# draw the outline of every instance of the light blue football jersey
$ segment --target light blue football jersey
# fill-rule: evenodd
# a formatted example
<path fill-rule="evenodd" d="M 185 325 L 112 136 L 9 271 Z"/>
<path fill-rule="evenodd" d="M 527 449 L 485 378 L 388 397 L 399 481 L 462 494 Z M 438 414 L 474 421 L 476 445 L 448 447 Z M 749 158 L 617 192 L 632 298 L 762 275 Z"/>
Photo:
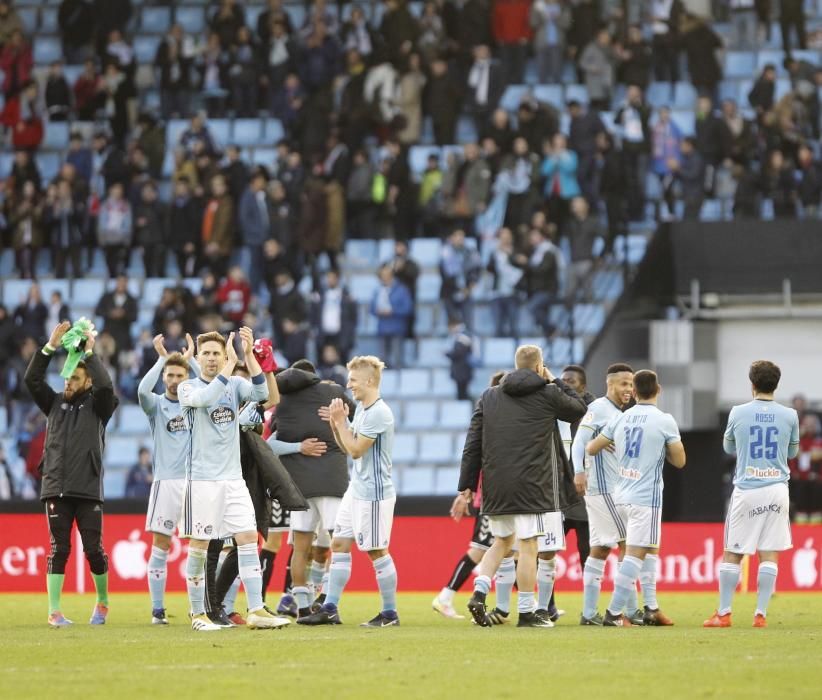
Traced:
<path fill-rule="evenodd" d="M 394 418 L 391 410 L 382 398 L 378 399 L 366 409 L 361 403 L 357 405 L 351 425 L 354 436 L 361 435 L 374 440 L 373 444 L 360 458 L 353 461 L 353 472 L 351 482 L 354 498 L 372 501 L 392 498 L 396 495 L 392 479 L 392 459 L 394 436 Z"/>
<path fill-rule="evenodd" d="M 799 424 L 797 412 L 774 401 L 755 399 L 748 403 L 736 406 L 731 409 L 724 437 L 724 448 L 730 454 L 736 454 L 736 466 L 733 484 L 740 489 L 752 489 L 788 481 L 790 473 L 787 461 L 797 454 L 799 442 Z"/>
<path fill-rule="evenodd" d="M 574 473 L 586 472 L 587 476 L 587 487 L 586 491 L 588 495 L 600 495 L 612 493 L 618 481 L 619 464 L 615 453 L 605 450 L 594 456 L 585 455 L 585 449 L 588 443 L 600 434 L 612 419 L 622 413 L 620 408 L 606 397 L 601 397 L 588 405 L 588 411 L 581 421 L 572 446 Z"/>
<path fill-rule="evenodd" d="M 252 378 L 251 382 L 240 377 L 225 378 L 221 374 L 209 383 L 201 378 L 185 381 L 178 387 L 178 394 L 184 414 L 192 431 L 190 455 L 188 462 L 187 477 L 192 480 L 238 480 L 243 478 L 240 461 L 239 423 L 239 408 L 245 401 L 262 402 L 268 399 L 268 391 L 264 375 L 260 374 Z"/>
<path fill-rule="evenodd" d="M 662 507 L 663 480 L 662 475 L 667 445 L 681 441 L 679 430 L 674 418 L 651 404 L 637 404 L 623 413 L 615 415 L 601 433 L 615 443 L 618 463 L 618 479 L 613 500 L 618 504 Z"/>
<path fill-rule="evenodd" d="M 153 441 L 153 475 L 155 481 L 185 478 L 187 461 L 190 450 L 190 440 L 191 432 L 179 402 L 168 398 L 165 394 L 157 394 L 152 391 L 162 375 L 165 365 L 165 359 L 161 357 L 143 378 L 138 386 L 138 401 L 148 419 Z"/>

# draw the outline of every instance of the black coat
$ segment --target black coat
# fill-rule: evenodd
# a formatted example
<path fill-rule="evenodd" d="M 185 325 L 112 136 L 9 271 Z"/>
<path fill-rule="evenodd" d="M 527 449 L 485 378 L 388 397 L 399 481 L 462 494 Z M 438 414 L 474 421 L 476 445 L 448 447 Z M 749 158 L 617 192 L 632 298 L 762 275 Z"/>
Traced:
<path fill-rule="evenodd" d="M 103 317 L 104 321 L 104 331 L 108 332 L 115 340 L 117 351 L 130 350 L 133 346 L 133 341 L 131 335 L 131 326 L 137 319 L 138 310 L 136 300 L 130 293 L 126 293 L 122 307 L 117 306 L 116 293 L 112 291 L 103 295 L 97 305 L 95 315 Z M 123 308 L 126 313 L 120 318 L 112 318 L 111 313 L 118 308 Z"/>
<path fill-rule="evenodd" d="M 573 484 L 573 470 L 566 456 L 556 421 L 561 419 L 573 424 L 583 417 L 587 409 L 584 400 L 558 378 L 551 385 L 532 370 L 520 369 L 508 373 L 498 386 L 487 389 L 478 402 L 472 417 L 463 453 L 458 491 L 477 489 L 481 474 L 483 481 L 483 513 L 488 515 L 535 514 L 561 510 L 575 499 Z"/>
<path fill-rule="evenodd" d="M 324 455 L 317 457 L 307 456 L 300 453 L 283 455 L 281 461 L 305 497 L 309 498 L 325 496 L 342 497 L 348 486 L 348 471 L 346 455 L 341 451 L 334 438 L 329 424 L 321 419 L 317 413 L 318 408 L 329 405 L 332 399 L 341 398 L 349 405 L 350 415 L 353 416 L 355 406 L 345 394 L 343 388 L 336 384 L 322 381 L 316 374 L 297 369 L 289 369 L 277 374 L 276 379 L 281 398 L 276 414 L 278 439 L 285 442 L 297 442 L 314 437 L 326 443 L 328 449 Z"/>
<path fill-rule="evenodd" d="M 278 501 L 282 508 L 290 511 L 307 510 L 308 504 L 279 459 L 255 431 L 242 431 L 240 444 L 242 473 L 253 504 L 258 531 L 266 538 L 271 518 L 272 498 Z"/>
<path fill-rule="evenodd" d="M 347 289 L 342 289 L 340 329 L 338 335 L 338 340 L 335 344 L 341 351 L 341 355 L 347 355 L 355 344 L 358 309 L 356 302 L 351 296 Z M 320 339 L 326 337 L 322 328 L 322 311 L 326 292 L 322 291 L 312 297 L 310 308 L 310 323 Z"/>
<path fill-rule="evenodd" d="M 47 417 L 47 435 L 41 468 L 42 477 L 40 498 L 71 497 L 103 502 L 103 454 L 105 443 L 105 428 L 119 402 L 115 394 L 110 376 L 99 358 L 93 355 L 85 360 L 87 370 L 92 380 L 92 389 L 75 395 L 70 401 L 50 388 L 46 380 L 47 368 L 52 357 L 38 350 L 33 356 L 26 372 L 25 382 L 36 404 Z"/>

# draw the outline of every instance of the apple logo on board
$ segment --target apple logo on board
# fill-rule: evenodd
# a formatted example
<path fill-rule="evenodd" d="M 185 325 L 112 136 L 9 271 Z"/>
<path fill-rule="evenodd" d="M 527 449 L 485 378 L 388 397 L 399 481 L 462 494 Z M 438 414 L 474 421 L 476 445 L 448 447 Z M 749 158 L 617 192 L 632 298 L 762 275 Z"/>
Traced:
<path fill-rule="evenodd" d="M 145 578 L 147 569 L 146 552 L 147 544 L 141 540 L 141 530 L 135 529 L 130 534 L 128 540 L 121 540 L 116 543 L 112 551 L 112 555 L 115 571 L 121 579 L 140 579 Z"/>
<path fill-rule="evenodd" d="M 811 588 L 816 584 L 818 576 L 818 569 L 817 562 L 818 552 L 814 547 L 814 542 L 812 538 L 808 538 L 805 542 L 803 547 L 795 552 L 792 561 L 792 569 L 794 580 L 797 586 L 801 588 Z"/>

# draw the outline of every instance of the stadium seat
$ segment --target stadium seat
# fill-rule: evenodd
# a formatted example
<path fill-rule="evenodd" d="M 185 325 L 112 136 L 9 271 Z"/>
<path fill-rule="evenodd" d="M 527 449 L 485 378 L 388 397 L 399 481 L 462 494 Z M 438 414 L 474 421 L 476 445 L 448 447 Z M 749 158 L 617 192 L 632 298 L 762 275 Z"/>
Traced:
<path fill-rule="evenodd" d="M 401 475 L 401 493 L 406 496 L 411 495 L 431 495 L 434 485 L 434 467 L 430 466 L 415 466 L 403 468 Z"/>
<path fill-rule="evenodd" d="M 345 263 L 347 268 L 352 269 L 365 270 L 374 269 L 378 263 L 377 252 L 377 242 L 369 239 L 348 239 L 345 244 Z"/>
<path fill-rule="evenodd" d="M 365 304 L 370 304 L 373 297 L 379 285 L 379 279 L 373 274 L 355 274 L 350 276 L 347 285 L 348 289 L 352 296 L 358 303 Z"/>
<path fill-rule="evenodd" d="M 275 148 L 261 147 L 263 148 L 252 148 L 250 160 L 252 164 L 262 166 L 269 170 L 271 170 L 275 165 L 277 158 L 277 152 Z"/>
<path fill-rule="evenodd" d="M 474 118 L 462 116 L 457 123 L 456 136 L 458 143 L 474 143 L 478 141 L 478 134 Z"/>
<path fill-rule="evenodd" d="M 290 4 L 284 7 L 285 12 L 290 16 L 293 27 L 298 31 L 306 25 L 307 13 L 305 6 L 301 4 Z M 372 26 L 377 26 L 372 23 Z"/>
<path fill-rule="evenodd" d="M 39 31 L 42 33 L 59 33 L 57 8 L 42 8 L 40 12 L 40 20 Z"/>
<path fill-rule="evenodd" d="M 689 136 L 695 134 L 695 114 L 692 108 L 691 110 L 672 110 L 671 117 L 672 121 L 675 122 L 682 132 L 683 136 Z"/>
<path fill-rule="evenodd" d="M 43 182 L 48 182 L 54 179 L 58 174 L 62 160 L 60 154 L 53 152 L 40 152 L 35 157 L 41 176 Z"/>
<path fill-rule="evenodd" d="M 506 338 L 487 338 L 483 341 L 482 354 L 483 364 L 487 367 L 506 367 L 512 365 L 514 356 L 516 349 L 516 341 L 512 338 Z"/>
<path fill-rule="evenodd" d="M 441 428 L 464 430 L 468 427 L 472 413 L 472 405 L 470 401 L 458 400 L 445 401 L 440 404 L 440 414 L 438 424 Z"/>
<path fill-rule="evenodd" d="M 442 243 L 439 239 L 425 238 L 415 238 L 410 241 L 409 250 L 410 257 L 423 269 L 438 269 L 440 262 L 442 250 Z"/>
<path fill-rule="evenodd" d="M 678 82 L 675 86 L 675 91 L 673 105 L 675 109 L 680 109 L 684 110 L 691 109 L 695 109 L 698 95 L 696 90 L 692 84 L 687 82 Z"/>
<path fill-rule="evenodd" d="M 783 73 L 782 64 L 784 56 L 782 50 L 761 50 L 756 53 L 756 71 L 757 75 L 761 72 L 765 65 L 770 64 L 774 65 L 777 69 L 777 73 Z M 815 60 L 818 64 L 818 55 Z"/>
<path fill-rule="evenodd" d="M 140 27 L 141 31 L 146 32 L 160 34 L 165 33 L 169 28 L 171 24 L 171 9 L 168 7 L 143 7 L 141 13 L 141 20 Z"/>
<path fill-rule="evenodd" d="M 152 64 L 156 55 L 158 47 L 161 41 L 161 37 L 154 35 L 138 35 L 134 40 L 133 45 L 135 56 L 139 64 Z"/>
<path fill-rule="evenodd" d="M 39 36 L 34 38 L 34 62 L 39 65 L 47 65 L 63 58 L 63 48 L 60 44 L 60 40 L 54 36 Z"/>
<path fill-rule="evenodd" d="M 441 277 L 439 273 L 422 273 L 417 280 L 417 302 L 433 302 L 438 301 L 440 297 Z"/>
<path fill-rule="evenodd" d="M 35 33 L 38 27 L 38 10 L 34 7 L 21 7 L 17 9 L 17 13 L 21 21 L 26 34 L 31 35 Z"/>
<path fill-rule="evenodd" d="M 147 418 L 138 404 L 121 404 L 117 410 L 117 433 L 124 435 L 139 435 L 144 434 L 148 426 Z"/>
<path fill-rule="evenodd" d="M 245 12 L 245 22 L 248 27 L 252 29 L 252 32 L 256 32 L 257 23 L 260 15 L 265 9 L 264 5 L 254 5 L 250 3 L 246 3 Z"/>
<path fill-rule="evenodd" d="M 383 396 L 392 397 L 397 395 L 399 390 L 399 372 L 396 370 L 387 369 L 383 371 L 380 389 Z"/>
<path fill-rule="evenodd" d="M 722 216 L 721 202 L 716 199 L 706 199 L 703 203 L 700 213 L 700 220 L 707 221 L 716 221 L 721 220 Z"/>
<path fill-rule="evenodd" d="M 180 24 L 186 33 L 197 35 L 202 34 L 205 28 L 205 17 L 204 8 L 187 6 L 189 7 L 178 7 L 175 12 L 175 22 Z"/>
<path fill-rule="evenodd" d="M 8 421 L 7 410 L 5 406 L 0 406 L 0 433 L 5 434 L 8 429 Z"/>
<path fill-rule="evenodd" d="M 103 476 L 103 489 L 105 497 L 111 499 L 123 498 L 125 495 L 125 488 L 128 475 L 127 466 L 122 464 L 120 469 L 114 469 L 108 468 L 110 462 L 106 461 L 106 469 Z M 137 460 L 136 455 L 133 460 L 128 466 L 135 464 Z"/>
<path fill-rule="evenodd" d="M 412 401 L 405 402 L 405 408 L 403 414 L 402 425 L 404 429 L 414 430 L 434 428 L 437 424 L 437 403 L 434 401 Z"/>
<path fill-rule="evenodd" d="M 139 447 L 143 444 L 150 444 L 148 439 L 142 444 L 140 438 L 135 437 L 115 436 L 107 436 L 104 457 L 104 462 L 107 467 L 129 467 L 137 462 Z"/>
<path fill-rule="evenodd" d="M 398 432 L 395 436 L 394 442 L 393 459 L 394 463 L 401 463 L 406 464 L 415 462 L 417 458 L 417 438 L 416 434 Z"/>
<path fill-rule="evenodd" d="M 182 285 L 187 288 L 195 295 L 199 294 L 202 288 L 203 282 L 201 278 L 184 278 L 180 281 Z"/>
<path fill-rule="evenodd" d="M 227 119 L 209 119 L 207 125 L 216 146 L 219 148 L 223 147 L 231 143 L 231 122 Z"/>
<path fill-rule="evenodd" d="M 11 313 L 14 308 L 25 300 L 27 296 L 32 283 L 31 280 L 15 279 L 6 279 L 3 283 L 3 303 Z"/>
<path fill-rule="evenodd" d="M 427 166 L 429 156 L 434 155 L 440 156 L 440 148 L 436 146 L 426 146 L 416 145 L 409 148 L 408 163 L 410 168 L 414 176 L 419 179 L 421 177 Z"/>
<path fill-rule="evenodd" d="M 14 251 L 7 249 L 0 252 L 0 280 L 11 276 L 14 272 L 15 266 Z"/>
<path fill-rule="evenodd" d="M 40 278 L 39 283 L 42 297 L 47 304 L 53 291 L 58 291 L 62 296 L 63 301 L 68 303 L 71 298 L 70 283 L 68 279 L 56 279 Z"/>
<path fill-rule="evenodd" d="M 525 96 L 530 94 L 530 88 L 526 85 L 509 85 L 505 90 L 498 105 L 509 112 L 516 112 L 522 100 Z"/>
<path fill-rule="evenodd" d="M 754 53 L 750 51 L 730 51 L 725 54 L 724 71 L 724 75 L 728 78 L 751 78 L 754 74 L 756 70 L 756 59 Z"/>
<path fill-rule="evenodd" d="M 104 280 L 88 277 L 90 278 L 77 279 L 72 282 L 71 300 L 73 305 L 79 305 L 91 307 L 95 307 L 106 290 Z"/>
<path fill-rule="evenodd" d="M 275 118 L 269 118 L 265 120 L 264 127 L 264 132 L 265 142 L 272 145 L 275 145 L 285 137 L 285 131 L 280 120 Z"/>
<path fill-rule="evenodd" d="M 414 397 L 425 396 L 428 394 L 430 386 L 430 372 L 426 369 L 405 369 L 400 371 L 399 388 L 398 394 L 403 397 Z"/>
<path fill-rule="evenodd" d="M 546 84 L 544 85 L 536 85 L 533 89 L 533 95 L 539 102 L 548 104 L 555 107 L 559 107 L 563 105 L 563 87 L 558 84 Z"/>
<path fill-rule="evenodd" d="M 420 329 L 421 336 L 418 342 L 418 351 L 417 364 L 423 367 L 449 367 L 450 361 L 446 356 L 451 344 L 447 338 L 438 338 L 424 337 Z"/>
<path fill-rule="evenodd" d="M 147 278 L 144 283 L 142 293 L 140 300 L 141 305 L 156 308 L 160 301 L 164 289 L 168 287 L 176 287 L 176 280 L 169 278 Z"/>
<path fill-rule="evenodd" d="M 255 146 L 261 144 L 263 140 L 262 127 L 262 122 L 258 119 L 236 119 L 233 124 L 230 142 L 242 146 Z"/>
<path fill-rule="evenodd" d="M 585 85 L 577 84 L 570 84 L 565 86 L 564 97 L 564 102 L 567 103 L 568 101 L 575 100 L 583 104 L 588 104 L 589 100 L 588 92 Z M 556 107 L 561 107 L 564 105 L 560 104 Z"/>
<path fill-rule="evenodd" d="M 419 457 L 420 461 L 434 464 L 453 463 L 453 455 L 454 451 L 453 442 L 453 436 L 449 433 L 427 433 L 420 436 Z"/>
<path fill-rule="evenodd" d="M 69 130 L 69 126 L 68 122 L 48 122 L 45 129 L 45 133 L 42 145 L 45 149 L 62 150 L 68 148 Z"/>
<path fill-rule="evenodd" d="M 432 383 L 430 396 L 438 398 L 453 398 L 456 394 L 455 382 L 450 378 L 450 369 L 434 368 L 432 371 Z"/>
<path fill-rule="evenodd" d="M 172 119 L 167 122 L 166 131 L 166 144 L 168 149 L 172 150 L 178 146 L 181 134 L 189 127 L 190 120 L 184 119 Z"/>
<path fill-rule="evenodd" d="M 435 478 L 433 490 L 434 495 L 453 495 L 456 491 L 460 475 L 460 469 L 457 465 L 453 467 L 440 467 L 435 470 Z"/>

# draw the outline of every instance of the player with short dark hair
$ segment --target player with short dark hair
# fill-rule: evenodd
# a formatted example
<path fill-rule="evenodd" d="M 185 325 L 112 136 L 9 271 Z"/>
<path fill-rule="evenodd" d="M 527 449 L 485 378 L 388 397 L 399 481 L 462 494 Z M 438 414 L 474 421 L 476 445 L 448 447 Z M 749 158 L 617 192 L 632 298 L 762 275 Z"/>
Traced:
<path fill-rule="evenodd" d="M 194 342 L 187 333 L 187 346 L 184 353 L 167 353 L 162 335 L 155 336 L 152 342 L 159 358 L 138 384 L 138 402 L 148 419 L 153 441 L 153 478 L 147 511 L 145 530 L 152 533 L 152 547 L 147 569 L 148 584 L 152 603 L 152 624 L 169 624 L 165 612 L 164 596 L 167 577 L 167 560 L 172 536 L 181 518 L 185 485 L 186 462 L 190 449 L 190 428 L 182 413 L 178 396 L 178 386 L 188 379 L 190 369 L 198 374 L 198 366 L 193 362 Z M 162 376 L 164 394 L 154 394 L 154 388 Z"/>
<path fill-rule="evenodd" d="M 774 591 L 778 570 L 779 552 L 792 548 L 788 484 L 790 473 L 787 460 L 796 456 L 799 450 L 799 421 L 797 411 L 775 402 L 774 395 L 781 377 L 780 368 L 772 362 L 763 360 L 752 363 L 749 373 L 753 401 L 731 408 L 723 443 L 724 452 L 736 455 L 734 485 L 725 524 L 723 561 L 719 568 L 719 607 L 711 618 L 703 623 L 705 627 L 731 627 L 731 601 L 740 577 L 742 556 L 758 553 L 757 602 L 753 627 L 766 627 L 767 608 Z"/>
<path fill-rule="evenodd" d="M 63 627 L 73 624 L 59 611 L 66 564 L 70 553 L 73 524 L 77 525 L 95 585 L 97 597 L 90 624 L 96 625 L 105 624 L 108 608 L 108 560 L 102 544 L 103 492 L 103 454 L 105 442 L 105 428 L 119 402 L 115 395 L 111 378 L 100 359 L 93 352 L 95 337 L 93 331 L 85 330 L 84 358 L 65 381 L 64 392 L 56 393 L 46 380 L 48 365 L 72 324 L 64 321 L 54 328 L 46 345 L 33 355 L 25 374 L 25 383 L 35 402 L 47 418 L 47 434 L 42 464 L 41 499 L 44 503 L 51 542 L 51 552 L 48 559 L 47 584 L 49 607 L 48 624 L 53 627 Z"/>
<path fill-rule="evenodd" d="M 619 464 L 619 478 L 614 500 L 618 516 L 625 525 L 626 553 L 619 567 L 612 598 L 602 622 L 604 626 L 630 626 L 623 613 L 641 575 L 645 558 L 656 553 L 660 544 L 663 482 L 662 477 L 663 466 L 666 459 L 676 468 L 684 468 L 686 459 L 678 427 L 673 417 L 659 410 L 656 403 L 661 390 L 656 373 L 650 370 L 641 370 L 634 374 L 634 395 L 638 403 L 623 413 L 615 414 L 600 434 L 587 445 L 585 453 L 594 457 L 611 445 L 615 445 Z M 666 617 L 660 623 L 660 612 L 655 596 L 655 587 L 643 588 L 645 610 L 644 623 L 654 625 L 669 622 Z"/>

